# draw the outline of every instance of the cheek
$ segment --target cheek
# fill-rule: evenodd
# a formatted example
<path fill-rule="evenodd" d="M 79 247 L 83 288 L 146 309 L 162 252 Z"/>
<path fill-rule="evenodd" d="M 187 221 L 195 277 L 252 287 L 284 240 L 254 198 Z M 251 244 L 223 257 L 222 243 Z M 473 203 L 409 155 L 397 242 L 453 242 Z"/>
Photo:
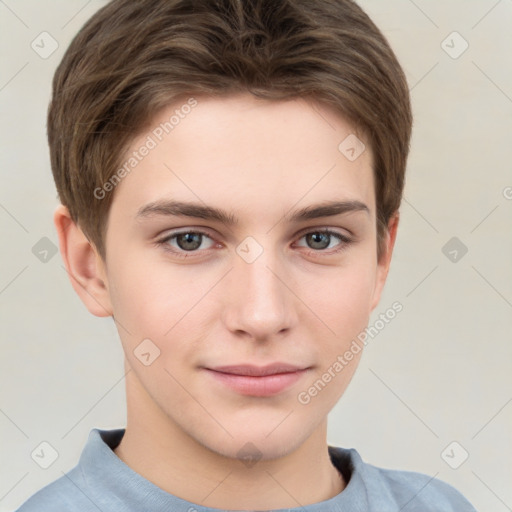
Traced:
<path fill-rule="evenodd" d="M 312 414 L 321 415 L 332 409 L 347 388 L 356 370 L 364 348 L 360 336 L 367 326 L 371 310 L 371 302 L 375 274 L 370 265 L 350 265 L 332 274 L 323 293 L 317 289 L 311 302 L 316 305 L 310 309 L 322 320 L 322 329 L 318 330 L 318 321 L 311 322 L 310 339 L 315 340 L 317 369 L 297 396 L 298 403 Z"/>
<path fill-rule="evenodd" d="M 179 294 L 174 287 L 179 284 L 171 281 L 162 274 L 162 269 L 155 266 L 148 265 L 141 258 L 137 259 L 136 253 L 132 252 L 129 259 L 117 258 L 118 263 L 109 274 L 109 290 L 116 321 L 126 328 L 122 332 L 129 331 L 135 341 L 140 338 L 162 337 L 163 333 L 170 329 L 174 323 L 172 313 L 176 312 L 179 301 Z"/>
<path fill-rule="evenodd" d="M 336 333 L 337 338 L 343 340 L 348 335 L 353 335 L 355 331 L 365 328 L 371 311 L 371 305 L 375 280 L 375 270 L 367 265 L 351 265 L 329 274 L 329 279 L 318 281 L 317 285 L 322 281 L 323 287 L 313 287 L 305 294 L 311 297 L 309 306 Z"/>
<path fill-rule="evenodd" d="M 148 264 L 143 257 L 138 258 L 135 250 L 128 260 L 117 259 L 118 263 L 109 275 L 110 295 L 116 320 L 119 325 L 119 332 L 127 352 L 131 351 L 145 339 L 150 339 L 159 347 L 164 357 L 169 350 L 169 346 L 173 346 L 172 353 L 179 352 L 181 344 L 199 337 L 203 318 L 199 313 L 204 313 L 203 305 L 208 302 L 203 300 L 218 278 L 206 270 L 201 273 L 191 267 L 182 267 L 167 265 L 163 262 Z"/>

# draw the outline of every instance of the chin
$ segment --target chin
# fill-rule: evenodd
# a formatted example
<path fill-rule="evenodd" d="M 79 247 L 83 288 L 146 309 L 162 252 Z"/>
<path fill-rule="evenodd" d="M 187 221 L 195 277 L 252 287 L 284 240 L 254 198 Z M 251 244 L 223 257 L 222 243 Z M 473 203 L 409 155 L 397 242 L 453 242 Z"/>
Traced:
<path fill-rule="evenodd" d="M 291 423 L 285 428 L 284 423 L 278 426 L 275 422 L 271 425 L 266 422 L 261 422 L 256 426 L 236 428 L 227 428 L 232 436 L 227 435 L 212 436 L 210 432 L 205 432 L 203 436 L 195 439 L 206 448 L 214 453 L 223 457 L 245 461 L 248 467 L 259 461 L 272 460 L 284 457 L 291 453 L 304 443 L 312 432 L 306 430 L 303 423 L 295 425 Z M 312 425 L 310 431 L 315 430 Z"/>

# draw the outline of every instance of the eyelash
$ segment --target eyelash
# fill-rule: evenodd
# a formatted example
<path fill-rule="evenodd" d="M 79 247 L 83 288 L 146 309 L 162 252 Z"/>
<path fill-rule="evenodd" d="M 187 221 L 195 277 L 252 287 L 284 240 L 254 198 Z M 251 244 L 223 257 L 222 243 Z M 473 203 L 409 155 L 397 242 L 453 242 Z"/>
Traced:
<path fill-rule="evenodd" d="M 331 256 L 342 252 L 354 241 L 340 233 L 327 228 L 304 232 L 300 235 L 299 240 L 310 234 L 323 234 L 335 237 L 339 239 L 341 243 L 339 248 L 333 251 L 327 252 L 325 250 L 310 250 L 306 253 L 311 256 L 324 255 Z M 171 234 L 160 240 L 156 241 L 156 245 L 162 247 L 164 251 L 171 253 L 174 256 L 181 258 L 189 258 L 200 252 L 199 250 L 189 251 L 170 249 L 168 242 L 184 234 L 195 234 L 204 236 L 213 240 L 209 234 L 200 230 L 186 230 Z"/>

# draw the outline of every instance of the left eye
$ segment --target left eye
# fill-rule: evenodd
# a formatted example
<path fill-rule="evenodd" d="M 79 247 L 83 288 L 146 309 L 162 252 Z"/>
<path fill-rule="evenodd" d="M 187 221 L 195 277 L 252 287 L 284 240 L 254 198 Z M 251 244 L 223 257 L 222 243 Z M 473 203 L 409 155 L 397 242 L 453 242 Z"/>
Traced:
<path fill-rule="evenodd" d="M 314 244 L 312 248 L 321 251 L 328 249 L 333 237 L 338 239 L 342 246 L 349 243 L 350 239 L 340 233 L 329 230 L 322 230 L 320 231 L 315 231 L 307 233 L 301 236 L 301 240 L 303 238 L 307 239 L 307 243 Z"/>
<path fill-rule="evenodd" d="M 157 243 L 165 247 L 164 249 L 177 255 L 186 257 L 188 254 L 199 252 L 204 238 L 210 239 L 212 243 L 209 247 L 202 249 L 206 250 L 212 247 L 215 243 L 211 237 L 207 233 L 199 231 L 185 231 L 168 236 Z M 313 231 L 301 235 L 298 239 L 305 239 L 307 244 L 310 244 L 309 249 L 313 249 L 313 252 L 320 252 L 330 248 L 333 237 L 338 239 L 340 247 L 334 252 L 338 252 L 352 241 L 343 234 L 326 229 Z M 170 243 L 175 241 L 176 245 Z"/>

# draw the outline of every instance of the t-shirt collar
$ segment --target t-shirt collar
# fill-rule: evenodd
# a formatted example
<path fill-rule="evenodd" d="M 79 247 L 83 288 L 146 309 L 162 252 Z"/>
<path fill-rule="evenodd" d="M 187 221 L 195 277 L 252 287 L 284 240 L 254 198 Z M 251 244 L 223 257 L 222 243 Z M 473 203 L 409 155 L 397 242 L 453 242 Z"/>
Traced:
<path fill-rule="evenodd" d="M 181 499 L 163 490 L 134 471 L 119 458 L 113 450 L 117 447 L 125 433 L 125 429 L 103 430 L 94 428 L 90 432 L 88 440 L 79 460 L 78 466 L 85 480 L 87 487 L 84 491 L 100 510 L 115 510 L 125 512 L 148 510 L 155 512 L 218 512 L 222 509 L 210 508 Z M 348 484 L 340 494 L 328 500 L 315 504 L 288 509 L 275 509 L 275 512 L 342 512 L 348 510 L 352 512 L 365 512 L 369 509 L 366 489 L 362 476 L 363 463 L 356 450 L 328 446 L 329 454 L 334 465 L 343 475 Z"/>

